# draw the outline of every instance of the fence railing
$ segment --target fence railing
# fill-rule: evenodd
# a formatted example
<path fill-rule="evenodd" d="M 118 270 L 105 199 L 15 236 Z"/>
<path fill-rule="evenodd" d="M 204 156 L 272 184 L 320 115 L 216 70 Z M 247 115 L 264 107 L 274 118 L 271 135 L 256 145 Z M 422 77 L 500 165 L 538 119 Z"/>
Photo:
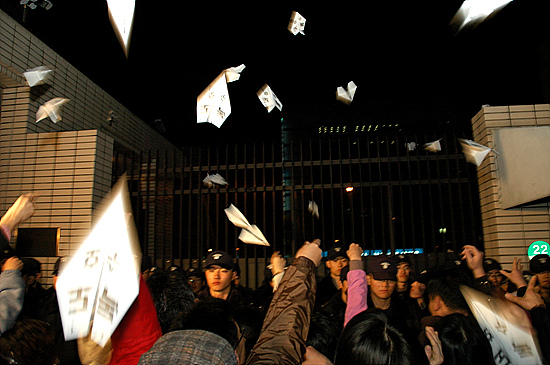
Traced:
<path fill-rule="evenodd" d="M 224 250 L 238 257 L 246 285 L 255 286 L 262 277 L 265 264 L 273 251 L 280 251 L 285 255 L 292 255 L 306 239 L 321 238 L 324 251 L 337 242 L 347 245 L 355 241 L 370 253 L 389 252 L 416 252 L 423 267 L 433 254 L 459 250 L 465 244 L 481 244 L 481 224 L 475 167 L 466 163 L 455 135 L 439 136 L 443 149 L 435 154 L 419 147 L 428 140 L 425 136 L 349 138 L 291 141 L 284 145 L 280 143 L 245 143 L 234 145 L 192 147 L 171 151 L 150 151 L 139 155 L 116 153 L 114 177 L 128 171 L 133 206 L 143 251 L 153 257 L 157 265 L 199 266 L 209 250 Z M 258 226 L 272 247 L 246 245 L 237 239 L 240 231 L 227 219 L 224 210 L 231 204 L 235 205 L 247 218 L 250 223 Z M 219 173 L 229 185 L 208 187 L 202 183 L 206 175 Z M 319 207 L 319 218 L 307 209 L 311 200 Z"/>

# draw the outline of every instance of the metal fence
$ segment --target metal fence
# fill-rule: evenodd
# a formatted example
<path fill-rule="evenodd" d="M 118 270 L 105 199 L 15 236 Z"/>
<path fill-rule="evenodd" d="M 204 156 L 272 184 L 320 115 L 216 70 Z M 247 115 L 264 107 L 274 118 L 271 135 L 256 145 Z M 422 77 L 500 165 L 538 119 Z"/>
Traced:
<path fill-rule="evenodd" d="M 324 251 L 336 243 L 347 245 L 355 241 L 371 254 L 383 252 L 416 252 L 415 261 L 424 266 L 439 253 L 456 252 L 465 244 L 481 244 L 481 223 L 475 166 L 466 163 L 455 134 L 440 136 L 443 149 L 435 154 L 420 147 L 433 136 L 384 136 L 290 141 L 286 143 L 245 143 L 234 145 L 192 147 L 171 151 L 151 151 L 137 155 L 117 150 L 113 177 L 128 172 L 132 201 L 142 247 L 160 266 L 181 265 L 185 268 L 200 265 L 209 250 L 224 250 L 236 256 L 241 267 L 245 284 L 255 287 L 262 278 L 265 265 L 274 250 L 290 257 L 305 240 L 321 238 Z M 250 223 L 258 226 L 270 243 L 270 247 L 247 245 L 237 239 L 241 231 L 228 220 L 224 211 L 230 204 L 235 205 L 247 218 Z M 228 181 L 228 186 L 208 187 L 202 183 L 206 175 L 218 173 Z M 307 209 L 311 200 L 319 207 L 319 218 Z"/>

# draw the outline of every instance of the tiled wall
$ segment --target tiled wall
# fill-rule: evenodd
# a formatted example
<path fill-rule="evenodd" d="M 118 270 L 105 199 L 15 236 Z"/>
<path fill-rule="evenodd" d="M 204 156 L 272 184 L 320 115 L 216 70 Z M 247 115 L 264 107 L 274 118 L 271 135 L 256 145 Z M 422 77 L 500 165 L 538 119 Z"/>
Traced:
<path fill-rule="evenodd" d="M 509 268 L 515 257 L 521 258 L 525 264 L 523 269 L 528 269 L 527 249 L 532 242 L 539 240 L 549 242 L 550 236 L 550 204 L 546 203 L 503 210 L 500 204 L 497 171 L 494 154 L 490 153 L 484 161 L 478 168 L 478 178 L 485 250 L 486 257 L 492 257 L 504 264 L 505 268 Z M 534 105 L 483 107 L 472 120 L 473 136 L 475 141 L 493 149 L 493 131 L 498 128 L 509 127 L 544 126 L 550 126 L 550 105 L 546 104 Z M 549 156 L 539 156 L 536 158 L 550 158 Z"/>
<path fill-rule="evenodd" d="M 0 12 L 0 214 L 4 213 L 20 194 L 33 191 L 41 194 L 35 203 L 36 213 L 21 227 L 61 227 L 59 255 L 70 255 L 78 248 L 90 231 L 93 220 L 93 209 L 110 190 L 112 178 L 113 147 L 116 142 L 131 150 L 166 149 L 172 150 L 174 146 L 133 114 L 4 12 Z M 36 123 L 36 113 L 40 105 L 55 97 L 71 99 L 62 107 L 62 120 L 54 124 L 49 118 Z M 53 79 L 46 85 L 27 87 L 23 71 L 38 66 L 46 66 L 54 70 Z M 51 283 L 51 272 L 56 258 L 38 258 L 42 263 L 43 284 Z M 109 124 L 108 119 L 111 111 L 116 117 L 116 122 Z"/>

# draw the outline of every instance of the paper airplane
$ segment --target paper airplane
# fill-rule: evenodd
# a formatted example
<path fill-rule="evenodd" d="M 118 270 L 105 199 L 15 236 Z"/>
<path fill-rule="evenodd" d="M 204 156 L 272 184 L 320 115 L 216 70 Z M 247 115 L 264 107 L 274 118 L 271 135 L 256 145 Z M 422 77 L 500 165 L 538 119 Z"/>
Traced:
<path fill-rule="evenodd" d="M 228 185 L 227 181 L 220 175 L 217 172 L 216 174 L 208 175 L 206 177 L 203 181 L 203 182 L 206 186 L 210 188 L 214 185 Z"/>
<path fill-rule="evenodd" d="M 416 146 L 416 142 L 407 142 L 406 144 L 405 142 L 405 147 L 406 147 L 408 151 L 412 151 L 416 150 L 417 144 Z"/>
<path fill-rule="evenodd" d="M 309 201 L 308 209 L 312 214 L 314 216 L 318 218 L 319 218 L 319 212 L 318 205 L 313 201 Z"/>
<path fill-rule="evenodd" d="M 138 295 L 141 255 L 136 233 L 131 216 L 131 209 L 127 195 L 126 178 L 122 177 L 114 188 L 109 205 L 85 241 L 65 267 L 58 279 L 56 289 L 65 339 L 67 341 L 87 336 L 91 329 L 91 339 L 99 345 L 104 346 Z"/>
<path fill-rule="evenodd" d="M 427 143 L 423 145 L 423 149 L 424 149 L 431 152 L 436 152 L 441 151 L 441 147 L 440 140 L 442 139 L 438 139 L 438 140 L 431 142 Z"/>
<path fill-rule="evenodd" d="M 476 290 L 465 286 L 461 286 L 461 291 L 473 314 L 478 323 L 490 342 L 494 358 L 504 360 L 496 363 L 521 365 L 524 364 L 542 364 L 540 353 L 539 343 L 527 313 L 521 308 L 515 304 L 499 298 L 485 294 Z"/>
<path fill-rule="evenodd" d="M 135 0 L 107 0 L 109 14 L 109 18 L 119 41 L 125 53 L 126 57 L 128 57 L 130 39 L 133 25 L 135 5 Z"/>
<path fill-rule="evenodd" d="M 260 100 L 269 113 L 276 107 L 282 112 L 282 104 L 280 101 L 267 84 L 265 84 L 257 93 L 257 95 Z"/>
<path fill-rule="evenodd" d="M 347 86 L 347 91 L 342 87 L 341 86 L 337 88 L 336 95 L 337 100 L 338 100 L 349 105 L 353 100 L 357 87 L 353 81 L 350 81 Z"/>
<path fill-rule="evenodd" d="M 61 109 L 60 109 L 62 105 L 69 101 L 69 99 L 61 98 L 54 98 L 45 103 L 41 106 L 39 108 L 36 114 L 36 123 L 40 122 L 39 121 L 48 117 L 55 123 L 61 120 Z"/>
<path fill-rule="evenodd" d="M 53 72 L 52 70 L 44 66 L 40 66 L 35 68 L 30 69 L 23 73 L 23 74 L 26 79 L 29 86 L 32 87 L 39 85 L 44 84 L 50 79 Z"/>
<path fill-rule="evenodd" d="M 293 35 L 297 35 L 299 33 L 303 35 L 305 35 L 304 31 L 306 19 L 296 11 L 293 11 L 289 22 L 288 29 Z"/>
<path fill-rule="evenodd" d="M 256 225 L 251 225 L 243 214 L 232 204 L 227 209 L 226 207 L 225 212 L 229 220 L 236 226 L 242 228 L 239 238 L 242 241 L 249 244 L 253 244 L 265 246 L 270 246 L 270 245 L 263 234 Z"/>
<path fill-rule="evenodd" d="M 231 107 L 227 85 L 228 82 L 232 82 L 237 80 L 240 78 L 240 74 L 245 67 L 245 65 L 241 65 L 239 66 L 223 70 L 216 78 L 197 98 L 197 123 L 210 123 L 216 125 L 219 129 L 231 112 Z"/>
<path fill-rule="evenodd" d="M 482 22 L 491 15 L 496 13 L 513 0 L 465 0 L 451 21 L 451 25 L 457 28 L 457 32 L 469 24 L 474 26 Z"/>
<path fill-rule="evenodd" d="M 467 161 L 467 162 L 477 165 L 475 166 L 480 166 L 483 161 L 488 154 L 492 151 L 496 153 L 497 152 L 485 146 L 470 140 L 464 139 L 459 139 L 462 149 L 464 155 Z"/>

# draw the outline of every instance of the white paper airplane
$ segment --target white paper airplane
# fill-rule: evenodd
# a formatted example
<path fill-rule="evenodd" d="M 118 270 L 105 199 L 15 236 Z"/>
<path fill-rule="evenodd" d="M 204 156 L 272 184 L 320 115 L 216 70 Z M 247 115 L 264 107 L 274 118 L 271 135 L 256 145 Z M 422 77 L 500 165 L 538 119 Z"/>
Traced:
<path fill-rule="evenodd" d="M 464 139 L 459 139 L 462 149 L 464 155 L 467 161 L 467 162 L 477 165 L 475 166 L 480 166 L 483 161 L 488 154 L 492 151 L 496 153 L 497 152 L 485 146 L 470 140 Z"/>
<path fill-rule="evenodd" d="M 211 174 L 213 175 L 207 174 L 207 175 L 203 182 L 206 186 L 210 188 L 214 185 L 228 185 L 227 181 L 220 175 L 218 173 L 214 174 Z"/>
<path fill-rule="evenodd" d="M 440 140 L 442 139 L 438 139 L 438 140 L 431 142 L 427 143 L 423 145 L 423 149 L 424 149 L 431 152 L 436 152 L 441 151 L 441 147 Z"/>
<path fill-rule="evenodd" d="M 308 209 L 312 214 L 314 216 L 318 218 L 319 218 L 319 209 L 317 204 L 313 201 L 309 201 Z"/>
<path fill-rule="evenodd" d="M 405 148 L 406 147 L 408 151 L 412 151 L 416 150 L 417 144 L 416 146 L 416 142 L 406 142 L 405 144 Z"/>
<path fill-rule="evenodd" d="M 304 31 L 306 19 L 296 11 L 293 11 L 289 22 L 288 29 L 293 35 L 297 35 L 299 33 L 303 35 L 305 35 Z"/>
<path fill-rule="evenodd" d="M 240 78 L 240 74 L 245 67 L 245 65 L 242 65 L 223 70 L 216 78 L 197 98 L 197 123 L 210 123 L 215 125 L 219 128 L 231 113 L 231 105 L 227 85 L 228 82 L 232 82 L 237 80 Z"/>
<path fill-rule="evenodd" d="M 114 188 L 110 204 L 101 217 L 86 240 L 66 265 L 57 282 L 56 289 L 65 339 L 67 341 L 87 336 L 91 329 L 91 339 L 99 345 L 104 346 L 138 295 L 141 255 L 131 215 L 131 209 L 127 197 L 126 180 L 124 176 Z"/>
<path fill-rule="evenodd" d="M 29 86 L 32 87 L 44 84 L 48 82 L 52 75 L 53 71 L 45 66 L 41 66 L 34 68 L 30 69 L 23 73 L 23 74 L 26 79 Z"/>
<path fill-rule="evenodd" d="M 277 107 L 281 112 L 283 105 L 271 89 L 267 84 L 263 84 L 265 85 L 257 92 L 257 95 L 263 105 L 267 110 L 269 114 L 272 111 L 274 107 Z"/>
<path fill-rule="evenodd" d="M 110 21 L 113 27 L 126 56 L 128 57 L 130 39 L 133 25 L 135 5 L 135 0 L 107 0 Z"/>
<path fill-rule="evenodd" d="M 45 103 L 41 106 L 39 108 L 36 114 L 36 123 L 40 122 L 39 121 L 48 117 L 55 123 L 56 123 L 62 119 L 61 114 L 61 109 L 60 109 L 62 105 L 69 101 L 69 99 L 62 98 L 54 98 Z"/>
<path fill-rule="evenodd" d="M 337 100 L 349 105 L 353 100 L 357 87 L 353 81 L 350 81 L 347 86 L 347 90 L 340 86 L 337 88 L 336 95 Z"/>
<path fill-rule="evenodd" d="M 256 225 L 251 225 L 243 214 L 232 204 L 227 209 L 226 207 L 225 212 L 229 220 L 236 226 L 242 228 L 239 238 L 242 241 L 249 244 L 253 244 L 265 246 L 270 246 L 264 235 Z"/>
<path fill-rule="evenodd" d="M 461 291 L 473 314 L 478 323 L 490 342 L 495 360 L 500 359 L 503 361 L 496 361 L 497 364 L 515 364 L 519 365 L 536 364 L 542 364 L 539 343 L 527 313 L 517 305 L 505 300 L 492 296 L 487 295 L 474 289 L 465 286 L 461 286 Z"/>
<path fill-rule="evenodd" d="M 465 0 L 453 18 L 450 24 L 457 28 L 457 32 L 469 24 L 474 26 L 482 22 L 491 15 L 496 13 L 513 0 Z"/>

